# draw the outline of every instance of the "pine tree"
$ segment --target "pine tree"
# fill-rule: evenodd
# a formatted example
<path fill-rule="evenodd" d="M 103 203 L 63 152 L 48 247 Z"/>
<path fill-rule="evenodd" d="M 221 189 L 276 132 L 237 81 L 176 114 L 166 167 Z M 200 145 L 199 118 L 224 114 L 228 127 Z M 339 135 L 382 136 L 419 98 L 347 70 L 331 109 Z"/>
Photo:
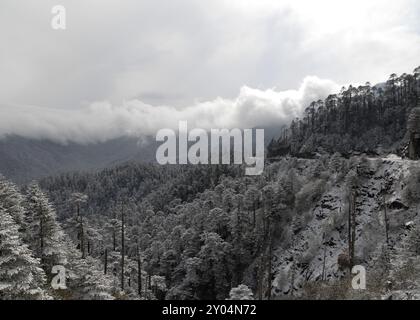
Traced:
<path fill-rule="evenodd" d="M 37 184 L 30 184 L 27 195 L 27 207 L 25 220 L 26 228 L 26 240 L 36 257 L 40 259 L 41 263 L 45 271 L 49 276 L 53 265 L 65 263 L 66 257 L 66 248 L 63 244 L 63 239 L 64 235 L 61 227 L 56 220 L 56 215 L 55 211 Z"/>
<path fill-rule="evenodd" d="M 0 202 L 2 206 L 12 217 L 18 225 L 21 231 L 23 227 L 24 215 L 25 211 L 23 206 L 24 200 L 23 196 L 19 192 L 17 187 L 12 183 L 6 180 L 4 177 L 0 176 Z"/>
<path fill-rule="evenodd" d="M 81 211 L 81 206 L 85 203 L 86 203 L 88 199 L 87 195 L 80 193 L 74 193 L 70 196 L 72 197 L 71 201 L 76 207 L 76 216 L 74 220 L 75 227 L 77 230 L 77 237 L 79 241 L 78 247 L 80 250 L 82 254 L 82 259 L 86 258 L 85 234 L 85 224 L 83 215 Z"/>
<path fill-rule="evenodd" d="M 45 284 L 45 274 L 40 266 L 39 260 L 33 257 L 29 248 L 24 244 L 20 238 L 19 229 L 13 218 L 0 206 L 0 300 L 11 299 L 45 299 L 49 298 L 43 288 Z"/>
<path fill-rule="evenodd" d="M 226 242 L 216 233 L 210 233 L 203 233 L 201 237 L 204 243 L 198 255 L 202 262 L 201 268 L 204 272 L 202 281 L 207 281 L 209 289 L 207 293 L 211 298 L 222 299 L 227 295 L 230 285 L 226 280 L 230 278 L 231 254 L 231 248 L 230 244 Z"/>
<path fill-rule="evenodd" d="M 112 296 L 114 279 L 110 276 L 102 274 L 102 268 L 97 260 L 91 257 L 86 257 L 88 258 L 74 260 L 75 265 L 73 270 L 77 273 L 77 277 L 73 284 L 73 290 L 80 293 L 78 297 L 76 294 L 76 299 L 91 300 L 114 300 L 113 294 Z"/>
<path fill-rule="evenodd" d="M 249 288 L 249 287 L 243 284 L 242 284 L 235 288 L 232 288 L 229 295 L 229 300 L 254 300 L 252 291 Z"/>
<path fill-rule="evenodd" d="M 66 247 L 67 258 L 65 266 L 66 272 L 66 286 L 71 299 L 84 300 L 109 300 L 114 299 L 113 294 L 113 285 L 115 281 L 114 277 L 111 275 L 103 275 L 103 265 L 96 259 L 92 257 L 88 257 L 84 259 L 80 257 L 80 254 L 68 236 L 65 235 L 63 239 L 63 247 Z"/>

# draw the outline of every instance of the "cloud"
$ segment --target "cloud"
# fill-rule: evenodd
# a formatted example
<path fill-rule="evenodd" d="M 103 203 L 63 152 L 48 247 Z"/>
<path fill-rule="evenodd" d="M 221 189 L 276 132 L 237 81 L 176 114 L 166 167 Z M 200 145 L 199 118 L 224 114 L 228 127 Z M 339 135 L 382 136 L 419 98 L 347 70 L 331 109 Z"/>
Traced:
<path fill-rule="evenodd" d="M 121 106 L 114 106 L 109 102 L 96 102 L 85 108 L 69 109 L 44 108 L 32 106 L 0 105 L 0 137 L 15 135 L 32 138 L 47 139 L 62 143 L 72 142 L 81 143 L 87 143 L 100 142 L 115 138 L 126 136 L 155 136 L 158 130 L 164 128 L 178 128 L 178 121 L 187 120 L 190 128 L 261 128 L 275 126 L 280 127 L 301 114 L 311 101 L 321 99 L 338 90 L 339 86 L 330 80 L 325 80 L 313 76 L 305 78 L 298 90 L 277 91 L 273 89 L 263 90 L 255 89 L 245 86 L 241 88 L 237 97 L 233 99 L 218 98 L 210 101 L 200 102 L 185 108 L 178 108 L 171 106 L 153 106 L 138 100 L 125 101 Z"/>
<path fill-rule="evenodd" d="M 241 86 L 246 85 L 252 88 L 296 88 L 306 75 L 312 74 L 344 84 L 383 81 L 391 73 L 411 72 L 420 62 L 420 2 L 416 0 L 361 0 L 347 1 L 325 0 L 216 0 L 206 1 L 184 0 L 108 0 L 62 0 L 58 2 L 67 8 L 67 31 L 53 31 L 50 26 L 52 6 L 57 4 L 56 0 L 31 1 L 23 0 L 0 0 L 0 104 L 39 105 L 57 108 L 75 108 L 103 99 L 117 106 L 124 100 L 138 99 L 153 105 L 167 104 L 179 107 L 194 104 L 195 100 L 208 101 L 220 96 L 233 99 Z"/>

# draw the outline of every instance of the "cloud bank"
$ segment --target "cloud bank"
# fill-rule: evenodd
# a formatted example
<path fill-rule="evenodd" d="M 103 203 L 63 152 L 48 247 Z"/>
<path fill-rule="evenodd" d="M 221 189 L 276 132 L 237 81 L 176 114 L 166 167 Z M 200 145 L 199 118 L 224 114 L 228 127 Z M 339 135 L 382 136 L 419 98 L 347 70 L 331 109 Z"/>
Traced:
<path fill-rule="evenodd" d="M 193 105 L 183 108 L 179 108 L 171 106 L 153 106 L 136 99 L 127 101 L 120 106 L 115 106 L 108 102 L 95 102 L 85 108 L 69 109 L 42 108 L 34 106 L 0 105 L 0 137 L 11 135 L 16 135 L 29 138 L 46 139 L 61 143 L 73 142 L 87 144 L 127 136 L 132 137 L 155 136 L 158 130 L 165 128 L 177 129 L 179 120 L 187 120 L 190 128 L 260 128 L 276 126 L 280 127 L 300 115 L 304 109 L 312 101 L 324 98 L 329 94 L 337 91 L 339 86 L 332 81 L 312 76 L 305 78 L 298 90 L 277 91 L 273 89 L 261 90 L 243 86 L 235 99 L 218 98 L 212 101 L 198 102 Z"/>

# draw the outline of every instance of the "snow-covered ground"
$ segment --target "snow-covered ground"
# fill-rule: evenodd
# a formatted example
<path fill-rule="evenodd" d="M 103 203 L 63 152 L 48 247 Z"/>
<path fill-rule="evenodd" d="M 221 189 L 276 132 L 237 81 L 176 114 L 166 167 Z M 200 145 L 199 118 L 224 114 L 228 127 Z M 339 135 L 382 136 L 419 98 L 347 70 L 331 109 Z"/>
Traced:
<path fill-rule="evenodd" d="M 345 181 L 334 182 L 335 177 L 331 177 L 331 186 L 310 211 L 310 221 L 294 236 L 291 247 L 287 249 L 279 248 L 275 251 L 273 266 L 274 279 L 273 284 L 273 295 L 279 298 L 284 297 L 299 296 L 304 285 L 309 282 L 318 282 L 323 280 L 327 283 L 342 279 L 347 271 L 340 271 L 337 261 L 340 254 L 348 252 L 348 201 Z M 389 225 L 389 245 L 391 249 L 399 243 L 404 236 L 408 223 L 413 223 L 417 210 L 407 208 L 402 199 L 402 194 L 411 167 L 419 166 L 419 162 L 402 159 L 394 154 L 384 158 L 367 158 L 367 165 L 358 172 L 361 182 L 356 199 L 356 233 L 355 254 L 357 263 L 369 268 L 374 268 L 374 257 L 378 256 L 386 243 L 384 211 L 384 200 L 386 203 Z M 295 287 L 291 291 L 292 281 Z"/>

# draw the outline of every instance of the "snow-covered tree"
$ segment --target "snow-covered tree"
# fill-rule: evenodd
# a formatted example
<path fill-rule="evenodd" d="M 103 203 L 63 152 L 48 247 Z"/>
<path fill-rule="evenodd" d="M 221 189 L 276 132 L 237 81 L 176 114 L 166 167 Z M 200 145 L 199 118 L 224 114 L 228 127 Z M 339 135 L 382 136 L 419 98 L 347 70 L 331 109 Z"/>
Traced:
<path fill-rule="evenodd" d="M 76 228 L 77 232 L 78 246 L 82 254 L 82 258 L 86 258 L 86 254 L 85 231 L 85 227 L 84 217 L 81 211 L 81 209 L 82 205 L 86 203 L 88 199 L 88 196 L 82 193 L 73 193 L 71 196 L 71 201 L 74 205 L 76 208 L 76 217 L 74 217 L 73 222 L 73 228 Z"/>
<path fill-rule="evenodd" d="M 231 258 L 231 248 L 230 244 L 226 242 L 216 233 L 208 232 L 210 233 L 204 233 L 201 237 L 204 242 L 203 246 L 202 246 L 198 256 L 202 262 L 201 269 L 203 273 L 202 282 L 207 283 L 212 290 L 208 290 L 207 294 L 209 298 L 223 299 L 229 291 L 229 284 L 226 280 L 230 278 L 231 267 L 232 263 Z"/>
<path fill-rule="evenodd" d="M 45 284 L 45 274 L 40 266 L 39 260 L 34 258 L 29 248 L 21 240 L 17 225 L 12 217 L 4 209 L 0 207 L 0 300 L 13 299 L 46 299 L 48 296 L 43 288 Z"/>
<path fill-rule="evenodd" d="M 18 225 L 21 231 L 23 227 L 24 215 L 25 210 L 23 205 L 24 199 L 15 185 L 0 175 L 0 202 L 2 206 L 12 217 Z"/>
<path fill-rule="evenodd" d="M 34 183 L 29 186 L 27 196 L 26 207 L 27 207 L 25 220 L 26 236 L 26 240 L 36 257 L 40 259 L 45 271 L 49 275 L 53 265 L 65 263 L 66 257 L 66 248 L 63 244 L 63 231 L 56 219 L 56 214 L 48 199 L 40 189 L 38 185 Z"/>
<path fill-rule="evenodd" d="M 64 294 L 67 298 L 81 300 L 109 300 L 114 299 L 114 283 L 116 283 L 116 278 L 110 274 L 105 275 L 103 271 L 103 266 L 99 260 L 89 256 L 84 259 L 80 257 L 80 252 L 75 247 L 73 243 L 67 235 L 65 235 L 62 240 L 63 247 L 66 248 L 66 261 L 64 265 L 66 273 L 66 288 Z"/>
<path fill-rule="evenodd" d="M 254 300 L 252 290 L 247 286 L 243 284 L 242 284 L 237 287 L 231 289 L 229 296 L 229 300 Z"/>
<path fill-rule="evenodd" d="M 112 276 L 104 275 L 102 268 L 96 259 L 88 257 L 85 259 L 77 259 L 73 260 L 73 266 L 72 270 L 75 272 L 76 276 L 70 283 L 70 287 L 76 295 L 75 299 L 90 300 L 113 300 L 114 298 L 112 294 L 114 291 L 114 280 Z"/>

